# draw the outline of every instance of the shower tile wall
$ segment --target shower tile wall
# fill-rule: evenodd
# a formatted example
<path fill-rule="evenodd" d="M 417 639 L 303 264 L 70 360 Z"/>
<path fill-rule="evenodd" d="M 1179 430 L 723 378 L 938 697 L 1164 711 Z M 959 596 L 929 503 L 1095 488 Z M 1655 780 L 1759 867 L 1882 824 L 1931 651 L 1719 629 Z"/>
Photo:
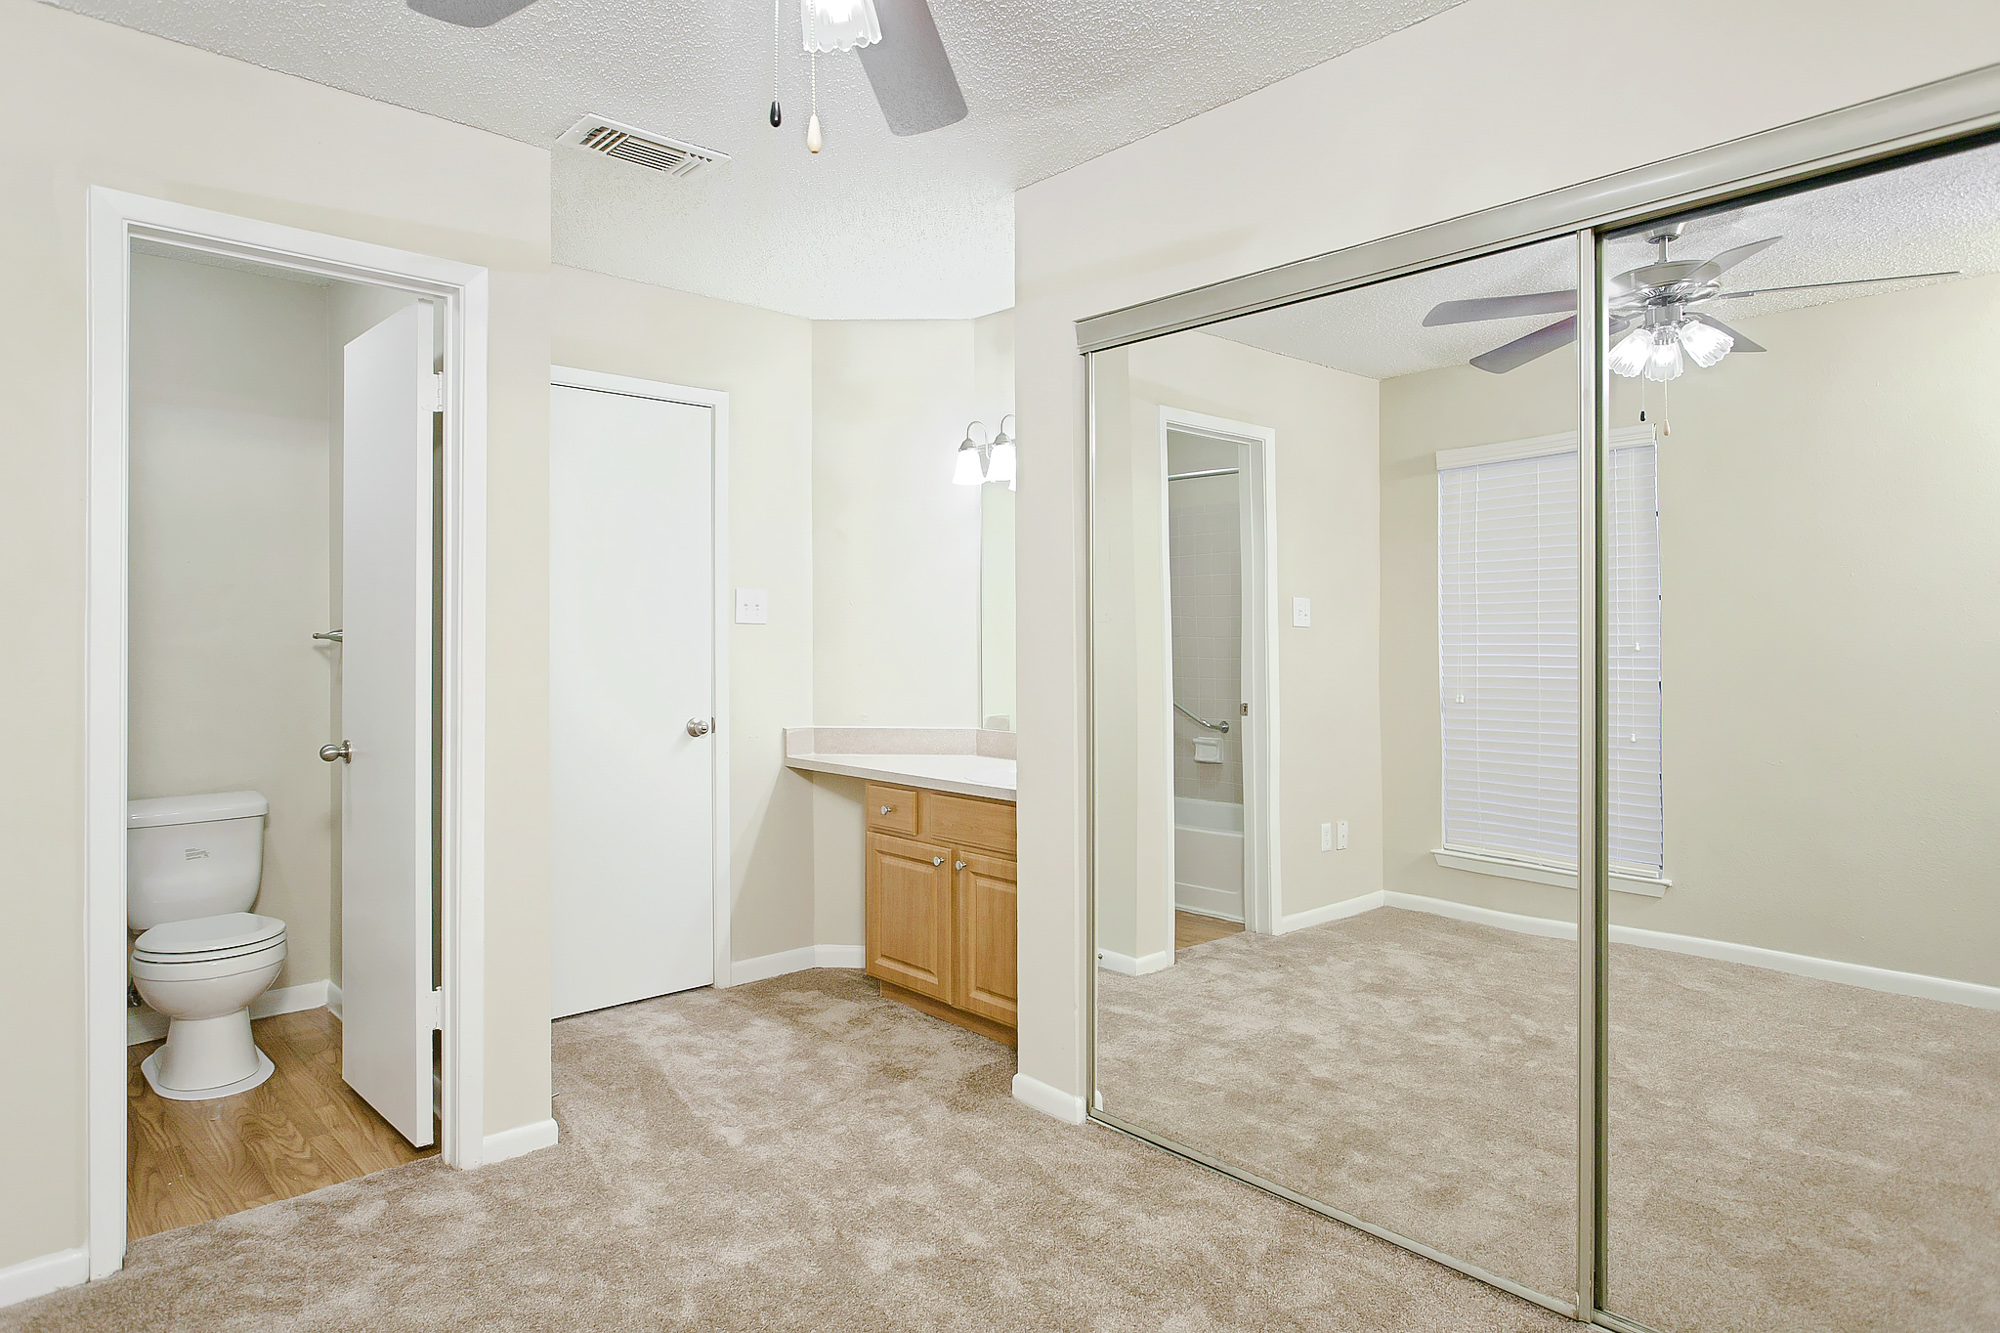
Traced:
<path fill-rule="evenodd" d="M 1237 477 L 1225 476 L 1173 482 L 1168 486 L 1168 540 L 1171 599 L 1173 670 L 1176 701 L 1209 721 L 1228 720 L 1232 730 L 1221 738 L 1222 764 L 1195 762 L 1194 738 L 1214 734 L 1175 714 L 1175 795 L 1239 804 L 1244 800 L 1240 718 L 1242 610 Z"/>

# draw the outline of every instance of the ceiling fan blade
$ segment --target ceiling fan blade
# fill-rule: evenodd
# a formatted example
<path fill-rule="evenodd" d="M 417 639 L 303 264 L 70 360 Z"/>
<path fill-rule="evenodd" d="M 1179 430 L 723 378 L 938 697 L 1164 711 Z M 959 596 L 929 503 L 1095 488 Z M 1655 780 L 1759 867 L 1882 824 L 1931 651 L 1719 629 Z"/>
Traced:
<path fill-rule="evenodd" d="M 1703 268 L 1717 276 L 1782 240 L 1783 236 L 1774 236 L 1728 249 L 1713 256 Z"/>
<path fill-rule="evenodd" d="M 1767 349 L 1749 338 L 1734 328 L 1711 316 L 1698 312 L 1690 312 L 1689 317 L 1721 332 L 1733 340 L 1731 351 L 1738 352 L 1763 352 Z"/>
<path fill-rule="evenodd" d="M 1442 302 L 1431 309 L 1421 322 L 1426 327 L 1526 316 L 1569 313 L 1575 311 L 1577 293 L 1574 289 L 1512 296 L 1480 298 Z"/>
<path fill-rule="evenodd" d="M 1939 272 L 1886 276 L 1877 278 L 1790 285 L 1722 292 L 1708 299 L 1716 300 L 1737 299 L 1775 292 L 1824 289 L 1854 285 L 1960 276 L 1964 270 L 1949 270 Z"/>
<path fill-rule="evenodd" d="M 1576 334 L 1576 316 L 1571 316 L 1471 359 L 1470 365 L 1490 373 L 1501 374 L 1512 370 L 1574 341 Z"/>
<path fill-rule="evenodd" d="M 459 26 L 473 28 L 484 28 L 494 24 L 531 4 L 534 0 L 407 0 L 408 7 L 414 11 Z"/>
<path fill-rule="evenodd" d="M 882 35 L 881 40 L 858 49 L 861 62 L 892 135 L 905 136 L 919 135 L 961 121 L 967 114 L 967 106 L 926 0 L 874 0 Z"/>

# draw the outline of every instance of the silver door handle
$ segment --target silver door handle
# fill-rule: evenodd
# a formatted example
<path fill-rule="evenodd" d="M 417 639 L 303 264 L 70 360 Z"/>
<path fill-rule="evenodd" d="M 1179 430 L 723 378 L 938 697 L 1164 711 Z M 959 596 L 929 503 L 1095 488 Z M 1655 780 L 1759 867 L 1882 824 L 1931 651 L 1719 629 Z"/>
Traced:
<path fill-rule="evenodd" d="M 315 640 L 322 640 L 337 643 L 343 642 L 343 632 L 340 628 L 321 633 L 316 632 L 311 637 Z"/>
<path fill-rule="evenodd" d="M 933 857 L 933 866 L 939 866 L 943 864 L 945 858 L 941 856 Z"/>
<path fill-rule="evenodd" d="M 712 728 L 709 720 L 701 718 L 691 718 L 688 722 L 686 728 L 689 735 L 697 738 L 708 734 Z"/>
<path fill-rule="evenodd" d="M 955 869 L 962 871 L 967 867 L 967 863 L 962 860 L 955 861 Z"/>
<path fill-rule="evenodd" d="M 319 756 L 323 761 L 331 763 L 337 760 L 344 762 L 351 762 L 351 749 L 349 741 L 344 740 L 337 745 L 330 744 L 319 747 Z"/>

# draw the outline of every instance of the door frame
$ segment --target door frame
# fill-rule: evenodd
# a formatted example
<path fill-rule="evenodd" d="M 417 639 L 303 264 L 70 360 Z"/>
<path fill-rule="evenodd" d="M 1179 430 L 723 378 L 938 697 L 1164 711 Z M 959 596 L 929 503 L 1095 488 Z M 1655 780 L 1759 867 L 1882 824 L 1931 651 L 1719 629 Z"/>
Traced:
<path fill-rule="evenodd" d="M 489 273 L 482 267 L 94 186 L 88 196 L 86 321 L 88 414 L 85 606 L 85 955 L 86 1253 L 89 1278 L 104 1277 L 123 1266 L 127 1225 L 126 848 L 129 580 L 130 255 L 135 241 L 398 290 L 441 303 L 444 315 L 443 654 L 441 821 L 433 832 L 442 852 L 440 1150 L 444 1162 L 463 1169 L 480 1165 L 488 1155 L 484 1140 L 486 648 L 486 498 L 488 397 Z"/>
<path fill-rule="evenodd" d="M 1280 705 L 1277 589 L 1276 525 L 1270 520 L 1276 504 L 1276 433 L 1273 429 L 1162 404 L 1159 409 L 1162 569 L 1168 682 L 1167 735 L 1173 736 L 1171 574 L 1167 535 L 1168 432 L 1202 436 L 1240 449 L 1238 492 L 1243 595 L 1242 682 L 1249 715 L 1232 720 L 1241 730 L 1244 752 L 1244 928 L 1252 933 L 1277 934 L 1283 929 L 1282 892 L 1276 814 L 1280 779 L 1276 717 Z M 1170 744 L 1167 783 L 1167 954 L 1174 957 L 1176 887 L 1174 835 L 1176 816 Z"/>
<path fill-rule="evenodd" d="M 711 409 L 712 414 L 710 515 L 711 521 L 712 617 L 712 737 L 718 742 L 711 747 L 712 814 L 713 988 L 727 988 L 731 984 L 731 926 L 732 870 L 730 810 L 730 754 L 733 732 L 724 730 L 729 720 L 729 647 L 734 618 L 728 538 L 729 393 L 568 366 L 551 366 L 550 387 L 567 387 Z"/>

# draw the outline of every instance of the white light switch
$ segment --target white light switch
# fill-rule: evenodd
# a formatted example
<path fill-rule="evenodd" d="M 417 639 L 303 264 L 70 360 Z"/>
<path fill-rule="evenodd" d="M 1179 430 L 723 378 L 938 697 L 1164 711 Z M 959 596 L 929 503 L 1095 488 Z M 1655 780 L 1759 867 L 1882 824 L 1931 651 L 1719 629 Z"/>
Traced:
<path fill-rule="evenodd" d="M 1293 613 L 1292 622 L 1294 627 L 1309 627 L 1311 622 L 1310 599 L 1296 596 L 1293 600 Z"/>
<path fill-rule="evenodd" d="M 739 624 L 768 624 L 767 593 L 765 589 L 739 588 L 736 590 L 735 621 Z"/>
<path fill-rule="evenodd" d="M 1349 833 L 1348 822 L 1340 821 L 1336 824 L 1335 845 L 1337 850 L 1344 850 L 1348 848 Z"/>
<path fill-rule="evenodd" d="M 1322 823 L 1320 827 L 1320 851 L 1325 852 L 1333 849 L 1334 827 L 1332 823 Z"/>

